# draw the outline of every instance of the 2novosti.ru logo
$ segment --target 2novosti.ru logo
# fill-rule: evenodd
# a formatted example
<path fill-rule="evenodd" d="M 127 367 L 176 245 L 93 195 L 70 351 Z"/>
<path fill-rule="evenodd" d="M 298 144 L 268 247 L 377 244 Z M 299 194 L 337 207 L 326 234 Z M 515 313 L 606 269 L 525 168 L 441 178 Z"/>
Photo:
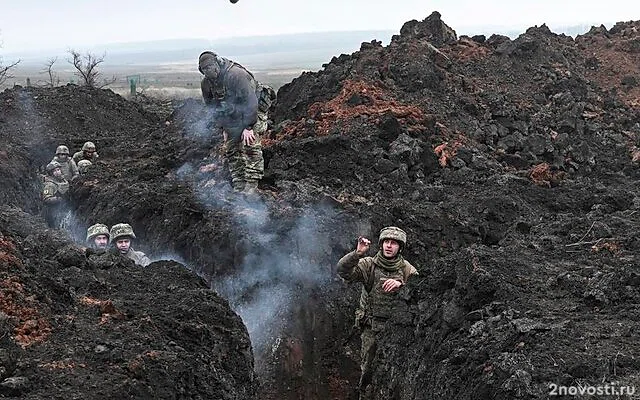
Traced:
<path fill-rule="evenodd" d="M 558 385 L 553 383 L 549 385 L 549 395 L 554 396 L 565 396 L 569 395 L 573 396 L 582 395 L 594 395 L 625 396 L 630 396 L 634 395 L 636 391 L 634 386 L 617 386 L 613 384 L 609 384 L 594 386 L 589 385 L 567 386 Z"/>

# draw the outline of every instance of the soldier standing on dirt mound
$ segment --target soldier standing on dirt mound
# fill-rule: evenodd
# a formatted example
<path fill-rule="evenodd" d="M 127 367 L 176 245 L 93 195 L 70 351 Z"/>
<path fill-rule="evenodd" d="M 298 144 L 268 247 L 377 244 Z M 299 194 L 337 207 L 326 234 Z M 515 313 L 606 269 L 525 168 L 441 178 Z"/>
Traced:
<path fill-rule="evenodd" d="M 132 260 L 138 265 L 145 267 L 151 263 L 150 259 L 142 252 L 134 250 L 131 246 L 131 241 L 136 238 L 132 228 L 129 224 L 120 223 L 111 227 L 110 234 L 110 243 L 115 245 L 115 251 L 127 257 Z"/>
<path fill-rule="evenodd" d="M 69 184 L 63 175 L 60 164 L 56 161 L 52 161 L 46 166 L 47 176 L 45 177 L 42 195 L 44 206 L 44 217 L 49 227 L 54 228 L 61 228 L 63 220 L 69 211 L 68 196 Z"/>
<path fill-rule="evenodd" d="M 249 151 L 254 165 L 247 175 L 249 163 L 245 147 L 254 145 L 257 140 L 254 129 L 258 119 L 258 106 L 257 83 L 252 74 L 241 65 L 222 57 L 210 51 L 205 51 L 199 57 L 199 70 L 204 76 L 201 82 L 201 89 L 204 102 L 213 109 L 214 129 L 223 129 L 228 136 L 226 147 L 226 155 L 228 162 L 234 191 L 241 192 L 245 190 L 252 192 L 256 190 L 258 180 L 262 175 L 252 170 L 258 169 L 262 159 L 262 152 Z"/>
<path fill-rule="evenodd" d="M 109 229 L 106 225 L 99 223 L 91 226 L 87 229 L 87 234 L 86 241 L 92 249 L 104 250 L 108 248 L 110 234 Z"/>
<path fill-rule="evenodd" d="M 66 180 L 70 181 L 77 176 L 78 176 L 79 172 L 76 163 L 69 156 L 69 151 L 68 147 L 64 145 L 59 145 L 56 150 L 56 154 L 52 161 L 55 161 L 59 163 L 63 174 Z"/>
<path fill-rule="evenodd" d="M 72 158 L 77 165 L 81 160 L 87 160 L 91 162 L 91 163 L 95 163 L 99 157 L 98 153 L 96 151 L 96 145 L 92 142 L 88 141 L 83 144 L 81 151 L 75 152 Z"/>
<path fill-rule="evenodd" d="M 374 257 L 364 257 L 370 246 L 370 241 L 364 237 L 359 237 L 356 249 L 340 259 L 338 263 L 338 275 L 349 283 L 359 282 L 363 284 L 363 289 L 360 300 L 359 309 L 356 313 L 356 318 L 361 330 L 361 375 L 359 385 L 361 395 L 369 384 L 373 370 L 372 364 L 377 348 L 378 335 L 382 330 L 386 322 L 394 313 L 398 307 L 407 307 L 403 300 L 397 295 L 398 289 L 405 284 L 410 276 L 418 274 L 416 268 L 403 258 L 401 254 L 407 244 L 407 236 L 405 231 L 397 227 L 384 227 L 380 232 L 378 243 L 379 250 Z"/>

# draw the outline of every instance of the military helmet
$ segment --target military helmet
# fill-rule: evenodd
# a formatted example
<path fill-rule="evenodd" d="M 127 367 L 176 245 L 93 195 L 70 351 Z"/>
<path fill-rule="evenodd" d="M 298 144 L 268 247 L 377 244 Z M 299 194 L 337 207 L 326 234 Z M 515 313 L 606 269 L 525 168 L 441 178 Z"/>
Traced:
<path fill-rule="evenodd" d="M 50 173 L 54 171 L 56 168 L 60 168 L 61 166 L 61 164 L 59 162 L 55 161 L 51 161 L 46 167 L 46 171 Z"/>
<path fill-rule="evenodd" d="M 64 154 L 69 155 L 69 151 L 68 147 L 64 145 L 61 145 L 57 147 L 56 151 L 56 155 L 60 155 Z"/>
<path fill-rule="evenodd" d="M 92 164 L 90 160 L 83 159 L 78 162 L 77 165 L 79 172 L 84 173 L 87 171 Z"/>
<path fill-rule="evenodd" d="M 89 141 L 87 142 L 85 142 L 82 147 L 82 151 L 95 151 L 96 149 L 96 147 L 94 143 Z"/>
<path fill-rule="evenodd" d="M 407 235 L 405 231 L 397 227 L 393 226 L 389 226 L 382 229 L 380 232 L 378 243 L 380 247 L 385 239 L 392 239 L 397 241 L 400 245 L 402 250 L 406 245 Z"/>
<path fill-rule="evenodd" d="M 94 238 L 99 235 L 106 235 L 108 238 L 110 235 L 109 229 L 106 225 L 99 223 L 89 227 L 87 230 L 87 234 L 86 241 L 88 242 Z"/>
<path fill-rule="evenodd" d="M 120 238 L 128 236 L 129 237 L 135 239 L 136 237 L 131 226 L 125 223 L 120 223 L 112 226 L 109 234 L 110 236 L 110 243 L 116 242 Z"/>

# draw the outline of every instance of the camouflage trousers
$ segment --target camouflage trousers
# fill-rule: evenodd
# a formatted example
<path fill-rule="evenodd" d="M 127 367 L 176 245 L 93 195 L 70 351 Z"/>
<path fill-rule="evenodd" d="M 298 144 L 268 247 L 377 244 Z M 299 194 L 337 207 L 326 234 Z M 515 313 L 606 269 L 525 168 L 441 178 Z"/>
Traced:
<path fill-rule="evenodd" d="M 226 147 L 225 152 L 232 180 L 232 185 L 235 190 L 243 190 L 246 184 L 257 186 L 258 181 L 261 180 L 264 174 L 264 162 L 261 143 L 261 135 L 265 132 L 267 127 L 266 120 L 266 114 L 262 113 L 258 113 L 258 121 L 255 125 L 253 130 L 256 137 L 255 143 L 249 145 L 245 145 L 239 136 L 236 141 L 229 139 L 226 143 Z"/>
<path fill-rule="evenodd" d="M 361 375 L 359 383 L 359 390 L 362 394 L 371 382 L 373 370 L 373 361 L 377 348 L 376 333 L 369 325 L 365 325 L 361 333 Z"/>
<path fill-rule="evenodd" d="M 239 141 L 228 140 L 226 144 L 226 155 L 232 180 L 233 189 L 242 190 L 247 182 L 255 184 L 263 177 L 264 169 L 264 161 L 262 152 L 261 141 L 257 134 L 256 141 L 251 145 L 245 145 L 240 137 Z"/>

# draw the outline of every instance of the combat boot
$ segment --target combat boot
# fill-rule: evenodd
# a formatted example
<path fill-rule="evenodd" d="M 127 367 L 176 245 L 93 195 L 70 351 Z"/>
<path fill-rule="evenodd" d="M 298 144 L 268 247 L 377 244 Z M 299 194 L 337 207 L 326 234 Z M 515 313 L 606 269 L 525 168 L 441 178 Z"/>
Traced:
<path fill-rule="evenodd" d="M 245 191 L 246 183 L 243 181 L 236 181 L 232 182 L 232 188 L 234 193 L 244 193 Z"/>
<path fill-rule="evenodd" d="M 247 194 L 253 194 L 257 192 L 258 187 L 258 183 L 257 182 L 249 181 L 247 183 L 246 181 L 243 190 L 243 192 Z"/>
<path fill-rule="evenodd" d="M 243 192 L 244 197 L 248 200 L 258 200 L 260 197 L 260 193 L 258 189 L 258 185 L 257 182 L 246 182 L 245 185 Z"/>

